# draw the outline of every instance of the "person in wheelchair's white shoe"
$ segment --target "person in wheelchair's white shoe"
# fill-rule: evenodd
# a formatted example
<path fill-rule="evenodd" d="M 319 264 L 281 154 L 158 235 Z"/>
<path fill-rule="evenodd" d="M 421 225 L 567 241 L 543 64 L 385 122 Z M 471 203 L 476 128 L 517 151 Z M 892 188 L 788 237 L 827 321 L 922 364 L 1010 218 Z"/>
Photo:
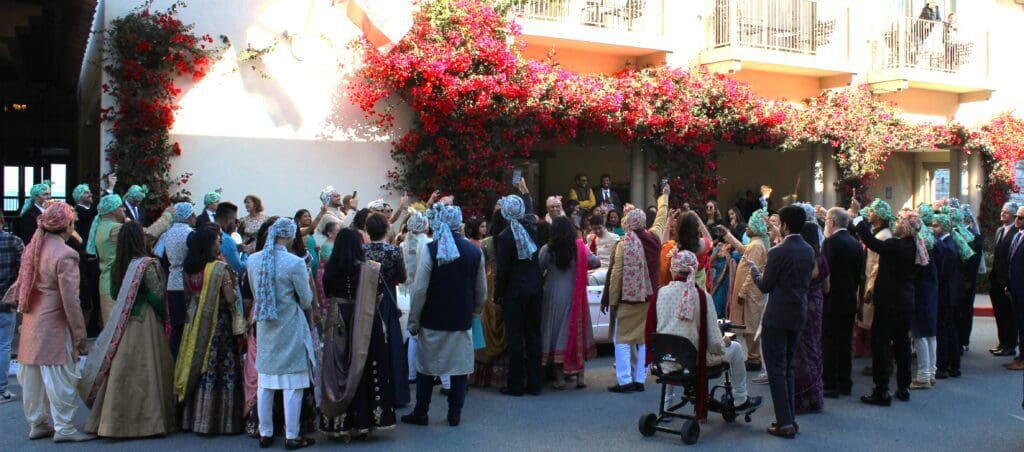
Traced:
<path fill-rule="evenodd" d="M 723 336 L 718 326 L 713 298 L 704 291 L 704 297 L 699 296 L 702 289 L 697 287 L 694 280 L 698 262 L 696 256 L 691 251 L 680 251 L 672 255 L 670 269 L 673 280 L 659 290 L 657 298 L 657 333 L 674 335 L 686 338 L 696 346 L 699 342 L 698 334 L 700 327 L 700 300 L 704 298 L 707 336 L 707 367 L 716 366 L 724 362 L 729 363 L 732 380 L 734 405 L 738 410 L 760 403 L 760 398 L 748 398 L 745 360 L 746 354 L 741 344 Z M 671 372 L 678 369 L 678 365 L 673 363 L 662 363 L 662 371 Z M 666 395 L 665 404 L 674 395 L 671 389 Z"/>

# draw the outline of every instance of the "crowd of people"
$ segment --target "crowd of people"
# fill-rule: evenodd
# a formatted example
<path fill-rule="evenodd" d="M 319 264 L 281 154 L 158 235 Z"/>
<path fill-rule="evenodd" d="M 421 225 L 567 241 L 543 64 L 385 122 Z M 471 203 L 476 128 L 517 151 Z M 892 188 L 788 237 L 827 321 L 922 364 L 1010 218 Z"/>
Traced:
<path fill-rule="evenodd" d="M 217 190 L 204 195 L 201 207 L 181 199 L 150 219 L 141 205 L 147 188 L 133 185 L 119 196 L 114 177 L 99 197 L 85 184 L 75 187 L 71 202 L 50 199 L 49 185 L 34 185 L 13 234 L 0 231 L 0 353 L 0 365 L 6 370 L 16 310 L 21 316 L 18 377 L 31 439 L 51 438 L 57 442 L 165 435 L 179 430 L 211 435 L 247 433 L 269 448 L 282 430 L 289 450 L 311 445 L 313 431 L 351 440 L 402 424 L 426 425 L 435 384 L 447 398 L 447 424 L 459 426 L 469 386 L 495 387 L 510 397 L 587 386 L 584 369 L 596 350 L 587 290 L 603 286 L 601 310 L 610 314 L 609 334 L 615 354 L 613 393 L 642 392 L 646 387 L 650 337 L 655 333 L 684 336 L 701 349 L 701 365 L 730 364 L 736 409 L 757 407 L 762 398 L 747 395 L 747 381 L 769 384 L 776 420 L 767 432 L 792 439 L 799 429 L 794 416 L 824 410 L 825 399 L 851 395 L 852 352 L 871 354 L 875 390 L 861 398 L 867 404 L 890 406 L 892 362 L 896 368 L 895 398 L 908 402 L 911 390 L 935 388 L 938 379 L 961 376 L 960 355 L 968 347 L 977 274 L 988 273 L 982 258 L 982 236 L 970 207 L 952 199 L 895 212 L 879 198 L 862 210 L 854 199 L 849 209 L 796 204 L 770 211 L 771 187 L 762 187 L 759 199 L 751 193 L 723 214 L 715 200 L 696 210 L 670 208 L 668 185 L 647 209 L 622 202 L 605 174 L 593 190 L 580 174 L 564 203 L 559 195 L 546 198 L 546 215 L 536 215 L 526 181 L 519 177 L 509 194 L 496 201 L 491 217 L 464 218 L 453 197 L 435 191 L 425 203 L 403 196 L 396 208 L 378 199 L 360 209 L 356 191 L 348 196 L 329 186 L 320 192 L 317 213 L 302 209 L 290 217 L 267 216 L 259 195 L 244 197 L 245 216 Z M 991 353 L 1005 357 L 1024 350 L 1024 277 L 1024 210 L 1007 203 L 998 233 L 992 279 L 1000 343 Z M 91 411 L 83 429 L 72 424 L 80 398 Z M 727 318 L 739 335 L 723 335 L 716 325 Z M 2 380 L 0 402 L 15 399 Z M 1024 370 L 1023 354 L 1006 367 Z"/>

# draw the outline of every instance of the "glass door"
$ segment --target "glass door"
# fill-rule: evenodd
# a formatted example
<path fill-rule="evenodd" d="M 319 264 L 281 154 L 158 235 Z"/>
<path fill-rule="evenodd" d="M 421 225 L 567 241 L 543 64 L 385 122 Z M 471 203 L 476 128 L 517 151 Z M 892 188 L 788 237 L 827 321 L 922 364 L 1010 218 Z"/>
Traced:
<path fill-rule="evenodd" d="M 951 172 L 948 164 L 942 164 L 938 165 L 925 165 L 925 189 L 923 195 L 923 202 L 930 203 L 950 196 L 950 186 Z"/>

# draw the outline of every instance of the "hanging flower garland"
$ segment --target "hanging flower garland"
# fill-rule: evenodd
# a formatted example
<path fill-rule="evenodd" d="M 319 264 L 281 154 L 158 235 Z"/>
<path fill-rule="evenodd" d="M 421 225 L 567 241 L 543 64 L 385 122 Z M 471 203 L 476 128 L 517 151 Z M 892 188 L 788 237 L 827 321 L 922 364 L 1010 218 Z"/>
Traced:
<path fill-rule="evenodd" d="M 786 116 L 767 102 L 752 95 L 744 85 L 721 76 L 668 68 L 627 70 L 611 76 L 577 74 L 549 61 L 527 61 L 514 40 L 520 28 L 491 4 L 478 0 L 436 0 L 422 4 L 409 34 L 390 52 L 383 56 L 364 42 L 364 64 L 349 96 L 382 127 L 394 125 L 390 107 L 379 108 L 379 104 L 395 92 L 414 110 L 412 129 L 394 143 L 392 156 L 399 166 L 391 172 L 389 188 L 425 193 L 436 188 L 458 194 L 461 204 L 472 211 L 482 210 L 497 196 L 508 190 L 508 173 L 514 160 L 528 157 L 547 146 L 565 142 L 587 131 L 617 136 L 624 144 L 653 152 L 653 167 L 671 180 L 681 198 L 698 201 L 714 195 L 718 182 L 713 154 L 714 145 L 725 140 L 751 146 L 771 146 L 782 142 L 781 126 Z"/>
<path fill-rule="evenodd" d="M 193 25 L 185 25 L 175 17 L 179 7 L 184 7 L 184 3 L 178 1 L 165 11 L 150 12 L 151 1 L 124 16 L 113 20 L 106 31 L 105 44 L 111 61 L 103 67 L 110 80 L 101 88 L 114 99 L 113 106 L 101 110 L 101 119 L 112 123 L 109 130 L 113 138 L 105 150 L 107 159 L 125 185 L 148 185 L 149 189 L 144 205 L 149 208 L 165 205 L 170 199 L 172 187 L 187 183 L 187 175 L 175 180 L 170 175 L 171 159 L 182 152 L 179 143 L 169 140 L 169 130 L 173 125 L 177 97 L 182 92 L 175 80 L 181 77 L 189 77 L 194 81 L 201 80 L 210 65 L 212 49 L 206 47 L 214 42 L 208 35 L 198 36 L 193 33 Z"/>

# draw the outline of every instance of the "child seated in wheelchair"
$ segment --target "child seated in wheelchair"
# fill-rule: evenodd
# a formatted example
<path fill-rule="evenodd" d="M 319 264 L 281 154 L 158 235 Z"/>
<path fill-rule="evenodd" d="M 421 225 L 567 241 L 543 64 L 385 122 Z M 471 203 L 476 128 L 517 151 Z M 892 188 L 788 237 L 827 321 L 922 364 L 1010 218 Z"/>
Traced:
<path fill-rule="evenodd" d="M 716 366 L 724 362 L 729 364 L 733 388 L 733 405 L 736 410 L 743 410 L 760 404 L 760 397 L 748 397 L 745 361 L 746 353 L 741 344 L 723 336 L 718 326 L 712 297 L 695 285 L 695 276 L 698 266 L 697 258 L 692 252 L 684 250 L 676 253 L 671 259 L 670 268 L 673 280 L 658 291 L 656 306 L 657 318 L 656 333 L 685 337 L 700 350 L 699 332 L 702 326 L 707 331 L 704 344 L 706 363 L 698 363 L 710 367 Z M 668 373 L 679 370 L 679 364 L 664 361 L 661 365 L 661 372 Z M 667 408 L 675 396 L 675 387 L 670 385 L 663 403 Z M 701 312 L 704 313 L 705 322 L 701 322 Z M 699 306 L 702 299 L 704 303 L 704 310 Z"/>

